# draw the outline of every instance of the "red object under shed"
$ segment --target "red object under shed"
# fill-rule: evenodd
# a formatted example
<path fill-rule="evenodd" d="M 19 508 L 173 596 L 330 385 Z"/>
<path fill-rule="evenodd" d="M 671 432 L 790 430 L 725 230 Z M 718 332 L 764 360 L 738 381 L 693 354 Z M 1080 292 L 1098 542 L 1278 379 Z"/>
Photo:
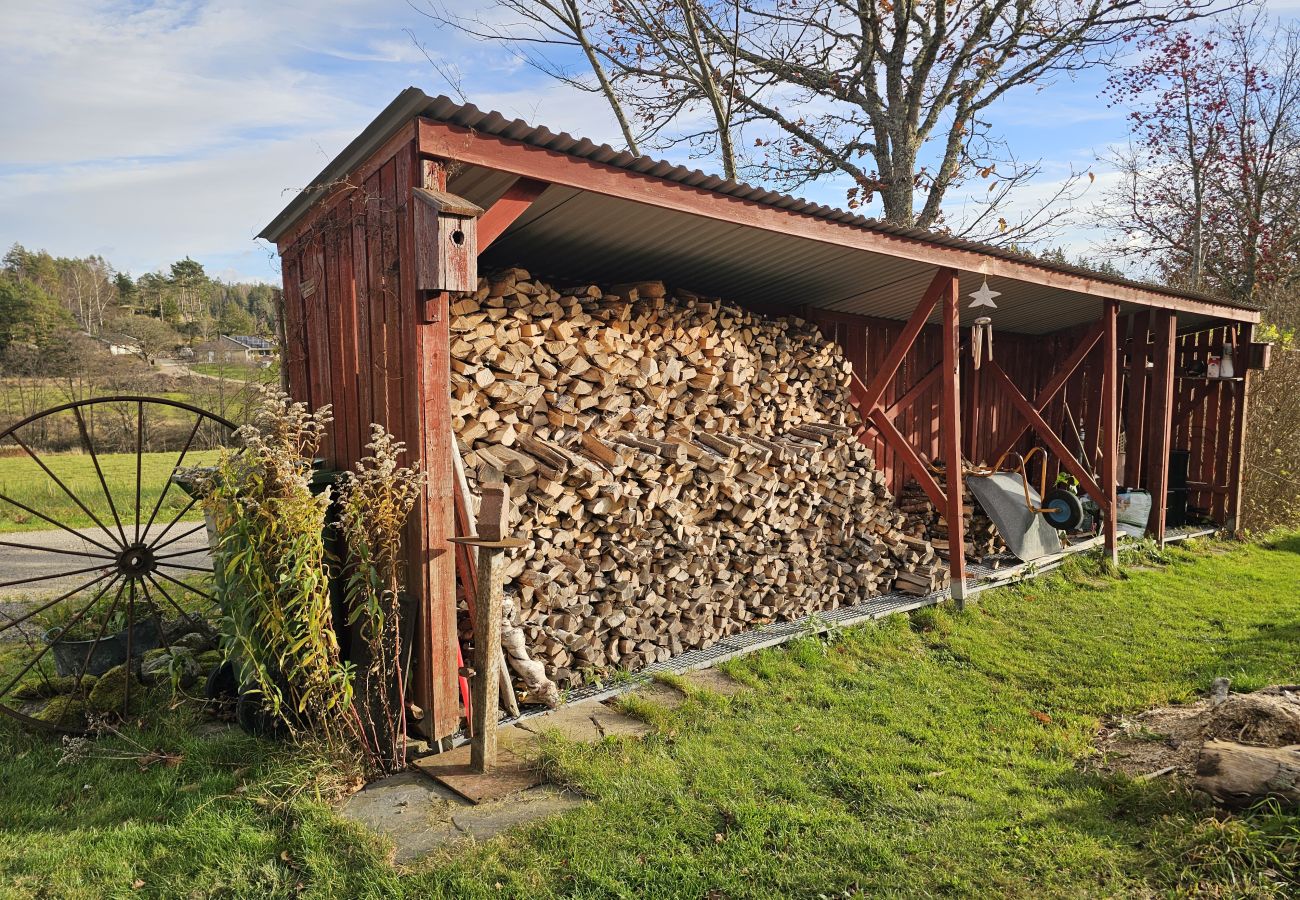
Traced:
<path fill-rule="evenodd" d="M 519 265 L 555 278 L 610 282 L 658 279 L 772 314 L 803 314 L 843 346 L 858 376 L 855 395 L 867 426 L 863 434 L 896 490 L 914 476 L 951 520 L 962 494 L 945 495 L 927 470 L 935 462 L 994 462 L 1003 451 L 1045 442 L 1103 503 L 1109 547 L 1115 543 L 1114 495 L 1118 485 L 1147 488 L 1155 500 L 1149 532 L 1163 540 L 1168 495 L 1204 511 L 1215 522 L 1233 531 L 1240 511 L 1246 397 L 1251 370 L 1266 366 L 1268 346 L 1252 342 L 1259 311 L 1217 298 L 1114 277 L 924 231 L 898 227 L 550 131 L 410 88 L 398 96 L 260 235 L 277 244 L 283 265 L 287 377 L 295 398 L 334 406 L 335 421 L 327 451 L 332 467 L 350 467 L 363 455 L 371 421 L 382 423 L 399 437 L 429 476 L 424 499 L 408 528 L 409 585 L 420 610 L 413 695 L 426 713 L 419 726 L 434 739 L 459 728 L 456 610 L 455 497 L 451 455 L 449 292 L 473 287 L 479 267 Z M 960 338 L 978 314 L 965 298 L 985 281 L 997 292 L 996 361 L 975 371 Z M 1214 379 L 1197 373 L 1226 346 L 1235 348 L 1236 376 Z M 1074 424 L 1083 435 L 1087 467 L 1075 462 Z M 952 536 L 954 560 L 962 560 L 960 525 Z M 961 562 L 956 565 L 953 596 L 962 595 Z M 1124 432 L 1123 465 L 1116 450 Z"/>

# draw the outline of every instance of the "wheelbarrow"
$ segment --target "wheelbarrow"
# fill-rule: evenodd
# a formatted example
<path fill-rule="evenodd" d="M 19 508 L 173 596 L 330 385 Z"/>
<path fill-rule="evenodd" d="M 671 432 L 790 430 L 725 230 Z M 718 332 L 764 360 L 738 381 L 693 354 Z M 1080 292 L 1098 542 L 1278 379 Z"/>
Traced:
<path fill-rule="evenodd" d="M 976 467 L 967 472 L 967 485 L 993 523 L 1013 554 L 1026 562 L 1061 552 L 1060 531 L 1073 531 L 1082 523 L 1085 513 L 1081 497 L 1063 487 L 1055 486 L 1049 491 L 1046 484 L 1047 454 L 1043 448 L 1037 446 L 1024 456 L 1011 450 L 990 467 Z M 1043 456 L 1038 488 L 1032 486 L 1028 470 L 1029 464 L 1038 453 Z"/>

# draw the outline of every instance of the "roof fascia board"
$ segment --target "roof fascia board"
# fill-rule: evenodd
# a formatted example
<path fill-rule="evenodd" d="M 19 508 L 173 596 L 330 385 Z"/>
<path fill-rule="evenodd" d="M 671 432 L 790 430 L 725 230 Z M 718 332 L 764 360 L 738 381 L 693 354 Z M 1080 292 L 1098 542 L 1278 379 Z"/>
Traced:
<path fill-rule="evenodd" d="M 1049 270 L 1035 265 L 869 230 L 670 181 L 423 117 L 417 119 L 417 148 L 422 156 L 483 167 L 602 195 L 778 233 L 789 234 L 829 244 L 989 276 L 994 276 L 1139 305 L 1201 314 L 1250 323 L 1259 322 L 1260 312 Z"/>
<path fill-rule="evenodd" d="M 257 236 L 285 247 L 294 241 L 285 239 L 286 234 L 316 201 L 328 192 L 332 185 L 355 174 L 383 148 L 392 141 L 395 134 L 409 131 L 410 122 L 428 105 L 428 95 L 416 88 L 407 88 L 392 101 L 360 134 L 314 178 L 309 187 L 302 190 Z"/>

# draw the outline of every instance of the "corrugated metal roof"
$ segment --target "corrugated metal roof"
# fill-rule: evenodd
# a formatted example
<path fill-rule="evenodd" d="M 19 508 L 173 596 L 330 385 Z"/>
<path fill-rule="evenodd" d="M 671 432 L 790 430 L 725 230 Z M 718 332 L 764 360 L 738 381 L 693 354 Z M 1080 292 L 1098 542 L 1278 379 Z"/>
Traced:
<path fill-rule="evenodd" d="M 925 276 L 912 264 L 845 248 L 804 246 L 811 242 L 786 242 L 743 226 L 683 225 L 683 215 L 638 207 L 636 229 L 616 228 L 629 215 L 624 203 L 553 186 L 488 252 L 501 263 L 539 259 L 563 265 L 565 253 L 585 249 L 585 278 L 667 277 L 647 272 L 633 274 L 627 268 L 671 257 L 678 283 L 734 297 L 738 294 L 776 297 L 778 285 L 788 307 L 795 291 L 804 291 L 816 305 L 884 317 L 906 317 L 917 298 L 914 281 Z M 1241 310 L 1257 310 L 1251 304 L 1097 272 L 927 230 L 894 225 L 832 207 L 596 143 L 454 101 L 410 87 L 400 95 L 264 229 L 260 236 L 275 242 L 322 194 L 327 186 L 350 173 L 413 118 L 423 117 L 536 147 L 778 209 L 937 246 L 1011 260 L 1037 268 Z M 1022 320 L 1007 328 L 1039 333 L 1079 320 L 1076 315 L 1043 315 L 1045 294 L 1060 294 L 1083 300 L 1087 295 L 1026 285 L 1014 290 L 1003 279 L 1008 296 L 1029 290 L 1043 296 L 1038 303 L 1027 303 Z M 470 168 L 456 175 L 451 189 L 481 205 L 487 205 L 511 182 L 507 175 Z M 732 266 L 720 260 L 730 248 L 740 254 Z M 808 280 L 843 283 L 811 287 Z M 565 215 L 549 216 L 562 205 Z M 518 259 L 506 259 L 506 251 L 514 251 Z M 693 227 L 694 239 L 681 231 Z"/>

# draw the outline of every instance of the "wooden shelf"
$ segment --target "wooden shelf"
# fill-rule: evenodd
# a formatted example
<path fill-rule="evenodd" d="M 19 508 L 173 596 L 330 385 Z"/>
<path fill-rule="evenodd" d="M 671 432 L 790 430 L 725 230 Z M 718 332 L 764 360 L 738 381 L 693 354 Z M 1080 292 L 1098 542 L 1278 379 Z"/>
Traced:
<path fill-rule="evenodd" d="M 1223 382 L 1227 383 L 1236 382 L 1240 382 L 1244 380 L 1242 377 L 1218 377 L 1200 376 L 1178 375 L 1177 378 L 1181 380 L 1187 380 L 1211 382 Z"/>

